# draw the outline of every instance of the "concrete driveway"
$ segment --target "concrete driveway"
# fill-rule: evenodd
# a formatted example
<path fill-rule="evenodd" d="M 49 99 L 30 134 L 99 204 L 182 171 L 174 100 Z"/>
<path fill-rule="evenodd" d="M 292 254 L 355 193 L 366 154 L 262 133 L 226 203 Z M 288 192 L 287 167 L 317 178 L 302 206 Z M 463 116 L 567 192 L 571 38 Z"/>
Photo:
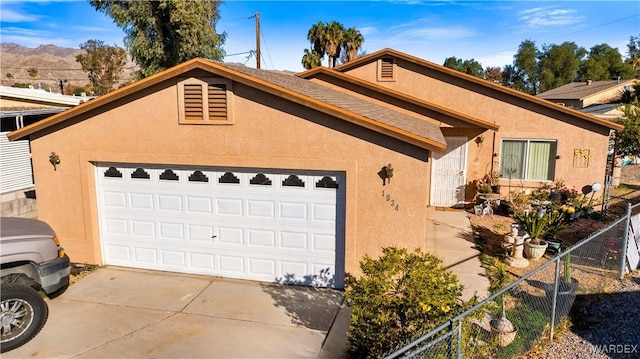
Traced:
<path fill-rule="evenodd" d="M 264 358 L 308 358 L 344 356 L 346 348 L 346 326 L 348 314 L 342 307 L 342 293 L 334 290 L 269 284 L 209 277 L 109 267 L 98 270 L 74 284 L 61 296 L 48 302 L 50 312 L 48 321 L 40 334 L 24 346 L 3 354 L 3 358 Z"/>

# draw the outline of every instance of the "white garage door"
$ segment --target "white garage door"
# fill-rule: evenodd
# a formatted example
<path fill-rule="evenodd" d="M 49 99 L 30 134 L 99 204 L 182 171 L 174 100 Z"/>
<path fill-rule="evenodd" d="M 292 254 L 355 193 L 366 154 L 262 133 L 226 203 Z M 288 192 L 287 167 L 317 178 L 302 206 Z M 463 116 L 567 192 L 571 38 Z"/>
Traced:
<path fill-rule="evenodd" d="M 343 287 L 344 277 L 344 188 L 342 176 L 336 173 L 290 172 L 223 168 L 167 167 L 145 165 L 99 164 L 96 168 L 102 251 L 105 264 L 179 272 L 212 275 L 253 280 L 323 286 Z"/>

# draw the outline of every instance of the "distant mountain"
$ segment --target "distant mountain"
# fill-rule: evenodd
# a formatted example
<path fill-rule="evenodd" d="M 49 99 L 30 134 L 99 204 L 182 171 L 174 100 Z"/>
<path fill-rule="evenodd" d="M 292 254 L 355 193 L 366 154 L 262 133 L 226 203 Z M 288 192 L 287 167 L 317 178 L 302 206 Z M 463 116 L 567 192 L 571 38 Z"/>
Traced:
<path fill-rule="evenodd" d="M 41 45 L 36 48 L 30 48 L 12 43 L 0 43 L 0 84 L 10 86 L 16 83 L 27 83 L 31 85 L 55 92 L 59 92 L 59 80 L 67 80 L 70 88 L 84 86 L 89 83 L 87 75 L 76 61 L 75 57 L 84 51 L 79 49 L 59 47 L 54 45 Z M 129 61 L 126 66 L 120 83 L 129 82 L 133 74 L 138 69 L 134 62 Z M 28 70 L 32 68 L 38 69 L 38 75 L 34 80 L 29 76 Z"/>

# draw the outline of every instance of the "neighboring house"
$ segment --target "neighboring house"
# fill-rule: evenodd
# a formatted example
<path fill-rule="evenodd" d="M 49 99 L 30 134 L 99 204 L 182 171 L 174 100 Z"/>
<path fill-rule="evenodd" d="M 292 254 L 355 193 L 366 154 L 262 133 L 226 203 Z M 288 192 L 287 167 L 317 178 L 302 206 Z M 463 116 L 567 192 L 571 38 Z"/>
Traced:
<path fill-rule="evenodd" d="M 562 86 L 553 89 L 537 95 L 537 97 L 565 106 L 580 109 L 595 104 L 604 104 L 612 102 L 619 101 L 622 95 L 625 90 L 633 90 L 633 85 L 639 82 L 634 79 L 629 80 L 615 80 L 593 81 L 589 80 L 582 82 L 575 82 Z"/>
<path fill-rule="evenodd" d="M 475 192 L 470 183 L 491 170 L 509 169 L 513 189 L 538 187 L 541 181 L 564 179 L 573 187 L 603 180 L 609 131 L 621 126 L 391 50 L 383 50 L 331 70 L 321 68 L 298 74 L 251 69 L 241 65 L 194 59 L 10 134 L 11 141 L 30 137 L 41 218 L 52 224 L 73 261 L 260 280 L 344 287 L 344 272 L 359 274 L 358 263 L 366 255 L 377 256 L 385 246 L 424 248 L 428 205 L 452 206 L 472 200 Z M 47 158 L 54 151 L 61 159 L 56 169 Z M 591 155 L 574 160 L 575 149 Z"/>
<path fill-rule="evenodd" d="M 0 216 L 14 216 L 33 217 L 37 216 L 30 149 L 28 140 L 9 142 L 6 135 L 10 132 L 24 127 L 90 99 L 86 97 L 65 96 L 37 89 L 0 86 L 0 197 L 2 206 Z"/>

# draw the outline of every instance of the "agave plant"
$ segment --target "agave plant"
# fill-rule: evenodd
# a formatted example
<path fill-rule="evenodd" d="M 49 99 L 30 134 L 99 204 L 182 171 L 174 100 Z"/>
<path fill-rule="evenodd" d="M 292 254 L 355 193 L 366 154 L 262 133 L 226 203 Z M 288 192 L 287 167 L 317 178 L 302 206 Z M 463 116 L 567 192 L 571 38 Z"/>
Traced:
<path fill-rule="evenodd" d="M 515 221 L 519 224 L 521 228 L 531 235 L 531 242 L 537 244 L 547 235 L 554 235 L 565 226 L 564 221 L 564 215 L 558 211 L 552 211 L 540 215 L 536 212 L 526 211 L 517 213 L 514 216 Z"/>

